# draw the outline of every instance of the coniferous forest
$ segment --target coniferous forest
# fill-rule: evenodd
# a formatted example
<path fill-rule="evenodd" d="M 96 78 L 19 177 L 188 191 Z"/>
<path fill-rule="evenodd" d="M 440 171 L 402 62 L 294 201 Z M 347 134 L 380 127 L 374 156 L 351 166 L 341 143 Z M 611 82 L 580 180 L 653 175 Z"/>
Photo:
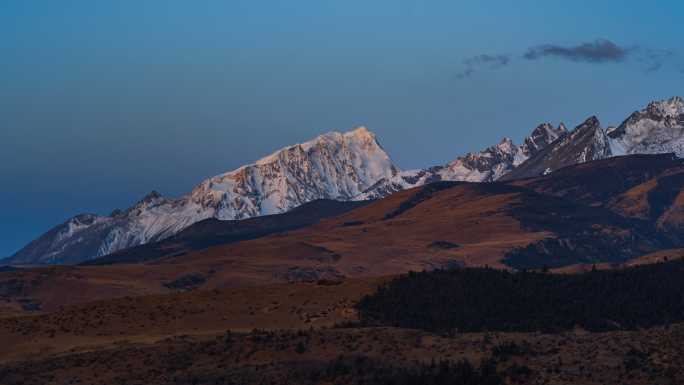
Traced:
<path fill-rule="evenodd" d="M 684 320 L 684 259 L 617 270 L 593 271 L 581 274 L 555 274 L 544 272 L 512 272 L 488 268 L 473 268 L 409 273 L 381 286 L 375 294 L 363 298 L 358 306 L 363 323 L 421 329 L 441 333 L 489 331 L 534 331 L 555 332 L 579 327 L 592 331 L 624 330 L 650 327 Z"/>

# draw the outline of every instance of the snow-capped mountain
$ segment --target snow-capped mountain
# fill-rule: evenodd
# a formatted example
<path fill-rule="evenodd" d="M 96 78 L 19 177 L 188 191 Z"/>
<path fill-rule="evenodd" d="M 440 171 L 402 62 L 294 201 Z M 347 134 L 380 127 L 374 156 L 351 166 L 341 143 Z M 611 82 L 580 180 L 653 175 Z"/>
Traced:
<path fill-rule="evenodd" d="M 348 200 L 360 194 L 380 179 L 393 177 L 398 171 L 373 134 L 363 126 L 352 131 L 344 133 L 333 132 L 322 135 L 308 142 L 284 148 L 254 163 L 203 181 L 188 194 L 178 199 L 167 199 L 154 191 L 126 211 L 117 211 L 108 216 L 89 214 L 79 215 L 54 228 L 12 256 L 10 262 L 16 264 L 27 263 L 76 263 L 132 246 L 162 239 L 171 236 L 194 223 L 207 218 L 238 219 L 285 212 L 304 203 L 318 199 Z"/>
<path fill-rule="evenodd" d="M 679 157 L 684 157 L 684 102 L 681 97 L 674 97 L 670 99 L 651 103 L 645 109 L 635 112 L 617 128 L 609 129 L 607 133 L 613 154 L 618 155 L 644 153 L 674 153 Z"/>
<path fill-rule="evenodd" d="M 490 182 L 498 179 L 507 174 L 530 158 L 538 153 L 555 140 L 567 133 L 565 126 L 561 123 L 558 128 L 554 128 L 550 123 L 545 123 L 536 127 L 520 146 L 515 145 L 511 139 L 505 138 L 498 144 L 487 148 L 477 153 L 468 153 L 443 166 L 437 166 L 426 169 L 403 171 L 391 178 L 381 180 L 362 194 L 355 199 L 377 199 L 398 191 L 437 181 L 455 181 Z"/>
<path fill-rule="evenodd" d="M 305 143 L 287 147 L 250 165 L 203 181 L 188 194 L 178 199 L 169 199 L 153 192 L 127 210 L 114 212 L 108 216 L 89 214 L 78 215 L 49 231 L 12 256 L 8 262 L 16 264 L 55 263 L 76 263 L 132 246 L 167 238 L 196 222 L 208 218 L 239 219 L 284 212 L 307 202 L 318 199 L 357 200 L 381 198 L 401 190 L 441 180 L 456 181 L 488 182 L 544 175 L 569 165 L 625 154 L 650 154 L 674 152 L 678 157 L 684 157 L 684 101 L 679 97 L 652 103 L 644 109 L 633 114 L 616 128 L 603 129 L 595 116 L 570 131 L 562 124 L 556 128 L 547 123 L 539 125 L 519 146 L 506 137 L 500 143 L 476 153 L 469 153 L 446 164 L 418 170 L 400 171 L 378 143 L 374 135 L 363 127 L 344 133 L 332 132 Z"/>

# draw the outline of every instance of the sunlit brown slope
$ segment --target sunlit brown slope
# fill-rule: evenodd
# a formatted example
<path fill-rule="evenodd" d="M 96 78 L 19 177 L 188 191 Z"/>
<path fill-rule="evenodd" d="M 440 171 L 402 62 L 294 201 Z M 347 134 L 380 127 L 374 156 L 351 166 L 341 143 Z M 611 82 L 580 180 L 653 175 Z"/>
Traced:
<path fill-rule="evenodd" d="M 86 302 L 91 300 L 129 295 L 168 293 L 197 286 L 206 289 L 257 285 L 293 281 L 339 280 L 350 277 L 365 277 L 387 275 L 413 270 L 427 269 L 454 264 L 484 264 L 499 265 L 506 250 L 551 235 L 543 230 L 526 231 L 510 213 L 510 205 L 521 199 L 522 190 L 494 184 L 446 184 L 405 191 L 333 219 L 305 229 L 222 246 L 216 246 L 181 256 L 161 259 L 144 263 L 107 266 L 53 267 L 10 272 L 0 275 L 0 297 L 30 301 L 44 310 L 53 310 L 62 305 Z M 199 276 L 202 282 L 191 287 L 169 285 L 178 279 L 189 276 Z M 405 211 L 396 211 L 403 206 Z"/>

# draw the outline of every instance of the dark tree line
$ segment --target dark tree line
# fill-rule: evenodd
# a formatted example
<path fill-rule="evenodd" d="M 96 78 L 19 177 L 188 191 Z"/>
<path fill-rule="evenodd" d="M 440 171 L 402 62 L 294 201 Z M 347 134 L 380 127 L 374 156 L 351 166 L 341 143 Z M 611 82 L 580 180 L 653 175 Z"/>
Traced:
<path fill-rule="evenodd" d="M 503 385 L 504 383 L 501 375 L 497 373 L 496 364 L 490 360 L 485 360 L 479 367 L 473 366 L 467 359 L 456 362 L 446 361 L 399 366 L 389 364 L 363 356 L 349 357 L 341 356 L 318 369 L 310 368 L 293 372 L 289 376 L 294 383 L 309 384 L 329 383 L 350 385 L 354 384 L 393 385 Z"/>
<path fill-rule="evenodd" d="M 591 331 L 601 331 L 621 329 L 633 329 L 684 321 L 684 260 L 607 271 L 594 271 L 582 274 L 552 274 L 540 272 L 511 272 L 487 268 L 444 270 L 407 274 L 384 285 L 374 294 L 363 298 L 358 306 L 363 323 L 422 329 L 442 333 L 488 331 L 541 331 L 552 332 L 566 330 L 578 326 Z"/>

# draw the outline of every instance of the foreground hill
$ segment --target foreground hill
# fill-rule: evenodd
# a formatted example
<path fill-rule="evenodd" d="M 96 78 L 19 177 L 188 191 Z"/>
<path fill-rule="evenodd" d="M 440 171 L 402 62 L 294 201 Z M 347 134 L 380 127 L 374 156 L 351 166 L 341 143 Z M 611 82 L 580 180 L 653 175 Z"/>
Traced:
<path fill-rule="evenodd" d="M 403 282 L 441 275 L 437 280 L 423 280 L 425 284 L 444 284 L 450 288 L 449 271 L 411 275 L 389 283 L 388 289 L 375 294 L 375 286 L 389 280 L 348 280 L 338 285 L 299 283 L 236 289 L 215 290 L 108 300 L 61 309 L 52 313 L 34 316 L 0 318 L 0 383 L 11 385 L 88 383 L 97 384 L 329 384 L 423 384 L 535 384 L 542 383 L 565 384 L 677 384 L 683 382 L 684 324 L 671 323 L 646 329 L 624 330 L 597 333 L 578 328 L 558 333 L 520 332 L 515 329 L 526 325 L 506 324 L 513 332 L 463 332 L 433 333 L 421 324 L 415 329 L 361 326 L 355 309 L 361 297 L 370 294 L 385 305 L 392 297 L 400 300 L 378 308 L 383 313 L 390 309 L 400 316 L 415 313 L 412 305 L 430 297 L 428 292 L 410 291 L 408 296 L 388 296 L 404 287 Z M 597 284 L 607 289 L 603 274 L 638 274 L 632 277 L 644 287 L 681 282 L 678 270 L 659 265 L 617 273 L 590 273 L 572 278 L 576 284 L 567 290 L 591 291 Z M 428 302 L 418 313 L 446 320 L 458 313 L 472 316 L 483 310 L 482 304 L 471 302 L 451 307 Z M 639 295 L 657 310 L 645 315 L 662 316 L 658 292 L 647 290 Z M 471 292 L 492 289 L 490 279 L 474 279 L 468 284 Z M 526 273 L 527 277 L 541 277 L 538 283 L 569 278 Z M 610 305 L 618 291 L 607 296 L 596 296 L 593 301 Z M 502 313 L 491 307 L 485 310 L 504 320 L 510 320 L 515 314 Z M 487 270 L 489 274 L 515 280 L 515 275 Z M 532 320 L 545 321 L 543 308 L 534 312 Z M 613 304 L 603 315 L 611 318 L 616 308 Z M 681 291 L 670 293 L 670 298 L 681 297 Z M 545 292 L 534 291 L 527 295 L 538 296 Z M 441 291 L 448 300 L 448 292 L 441 286 Z M 613 330 L 626 325 L 611 324 Z M 451 273 L 467 275 L 468 270 Z"/>
<path fill-rule="evenodd" d="M 616 383 L 633 385 L 680 384 L 684 379 L 681 357 L 683 353 L 684 327 L 681 323 L 669 326 L 630 332 L 586 333 L 581 331 L 558 334 L 518 333 L 476 333 L 460 334 L 450 337 L 414 330 L 387 328 L 366 328 L 283 330 L 256 330 L 246 333 L 225 332 L 163 339 L 155 343 L 122 343 L 103 349 L 92 349 L 4 364 L 0 370 L 0 382 L 9 385 L 34 385 L 79 383 L 96 384 L 147 384 L 151 385 L 184 384 L 210 385 L 217 384 L 243 385 L 260 384 L 289 385 L 355 384 L 446 384 L 450 385 L 519 384 L 599 385 Z"/>

